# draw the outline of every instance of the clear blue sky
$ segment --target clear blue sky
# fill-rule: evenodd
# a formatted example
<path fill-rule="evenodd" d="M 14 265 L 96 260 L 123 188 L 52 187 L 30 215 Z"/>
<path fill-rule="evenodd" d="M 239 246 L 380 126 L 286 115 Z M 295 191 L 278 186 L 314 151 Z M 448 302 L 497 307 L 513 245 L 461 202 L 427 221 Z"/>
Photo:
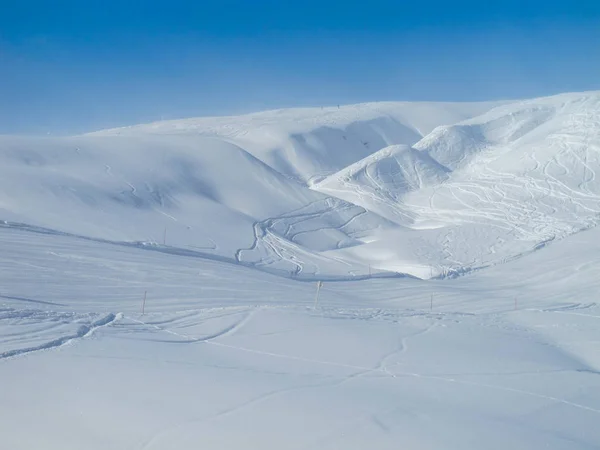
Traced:
<path fill-rule="evenodd" d="M 123 0 L 0 0 L 0 133 L 71 133 L 169 118 L 240 113 L 280 107 L 339 104 L 379 100 L 421 100 L 460 101 L 541 96 L 560 92 L 600 89 L 600 0 L 483 0 L 475 1 L 381 0 L 278 0 L 159 1 Z"/>

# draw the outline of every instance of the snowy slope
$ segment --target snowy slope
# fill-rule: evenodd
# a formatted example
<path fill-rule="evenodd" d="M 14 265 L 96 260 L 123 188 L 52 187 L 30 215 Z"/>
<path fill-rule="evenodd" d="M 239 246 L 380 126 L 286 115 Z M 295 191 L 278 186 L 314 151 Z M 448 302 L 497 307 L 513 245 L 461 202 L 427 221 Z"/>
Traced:
<path fill-rule="evenodd" d="M 368 264 L 360 258 L 337 257 L 337 250 L 369 242 L 371 234 L 394 227 L 389 221 L 356 205 L 309 190 L 304 181 L 318 176 L 321 170 L 335 171 L 388 143 L 419 140 L 421 129 L 429 129 L 447 119 L 456 120 L 488 109 L 494 104 L 431 104 L 383 103 L 347 106 L 341 108 L 286 110 L 237 117 L 197 119 L 165 122 L 66 138 L 0 137 L 0 219 L 17 226 L 33 226 L 95 239 L 168 247 L 174 252 L 188 251 L 250 265 L 282 275 L 309 278 L 366 276 L 369 272 Z"/>
<path fill-rule="evenodd" d="M 277 171 L 300 181 L 317 180 L 333 173 L 387 146 L 395 144 L 413 144 L 438 126 L 455 123 L 481 114 L 503 102 L 456 103 L 401 102 L 380 102 L 336 107 L 288 109 L 263 112 L 240 116 L 163 121 L 150 124 L 100 131 L 93 135 L 190 135 L 215 137 L 237 144 Z"/>
<path fill-rule="evenodd" d="M 0 441 L 2 448 L 59 450 L 116 448 L 158 450 L 207 448 L 294 449 L 435 448 L 466 450 L 518 448 L 593 449 L 599 440 L 600 391 L 598 351 L 600 307 L 595 303 L 598 286 L 598 228 L 519 260 L 456 280 L 434 281 L 395 279 L 324 283 L 317 308 L 313 309 L 315 284 L 293 281 L 229 263 L 34 231 L 0 227 L 0 379 L 11 387 L 0 391 Z M 146 290 L 145 314 L 140 314 Z"/>
<path fill-rule="evenodd" d="M 20 450 L 121 449 L 125 450 L 318 449 L 592 450 L 600 443 L 599 258 L 600 247 L 598 166 L 600 93 L 582 93 L 500 105 L 376 104 L 327 109 L 277 111 L 234 118 L 194 119 L 141 126 L 69 138 L 0 137 L 0 383 L 0 449 Z M 462 277 L 426 278 L 461 273 Z M 318 293 L 315 280 L 325 280 Z"/>
<path fill-rule="evenodd" d="M 374 230 L 389 226 L 383 219 L 357 206 L 319 194 L 283 176 L 236 145 L 214 138 L 179 136 L 137 136 L 133 137 L 86 136 L 69 138 L 38 138 L 0 137 L 0 219 L 15 227 L 42 227 L 53 233 L 67 233 L 99 240 L 158 246 L 165 250 L 177 252 L 187 251 L 256 266 L 287 275 L 310 276 L 323 271 L 332 275 L 347 276 L 354 270 L 366 271 L 361 262 L 354 264 L 320 256 L 319 252 L 359 244 L 362 237 Z"/>
<path fill-rule="evenodd" d="M 596 150 L 599 144 L 599 93 L 582 93 L 500 104 L 440 104 L 378 103 L 330 108 L 273 111 L 237 117 L 169 121 L 68 138 L 0 138 L 0 218 L 16 226 L 33 226 L 103 240 L 169 247 L 169 252 L 192 252 L 248 265 L 282 275 L 311 279 L 324 279 L 404 274 L 422 277 L 455 275 L 520 257 L 548 243 L 595 225 L 600 208 L 595 174 L 599 163 Z M 421 134 L 443 119 L 460 118 L 485 111 L 460 123 L 440 126 L 417 142 Z"/>
<path fill-rule="evenodd" d="M 311 186 L 314 190 L 340 198 L 361 206 L 393 221 L 398 221 L 403 224 L 408 215 L 402 210 L 396 209 L 396 205 L 409 193 L 430 186 L 444 182 L 448 177 L 449 170 L 437 162 L 426 153 L 417 150 L 405 145 L 393 145 L 385 148 L 359 161 Z"/>
<path fill-rule="evenodd" d="M 414 145 L 430 163 L 411 161 L 404 165 L 398 163 L 395 178 L 403 182 L 396 185 L 388 183 L 390 162 L 386 153 L 376 154 L 357 164 L 369 178 L 366 182 L 358 174 L 336 175 L 312 187 L 325 193 L 349 200 L 396 222 L 403 227 L 385 233 L 368 246 L 348 250 L 349 257 L 369 257 L 382 268 L 407 272 L 417 275 L 459 273 L 516 258 L 543 245 L 597 225 L 600 212 L 600 185 L 595 175 L 600 167 L 600 93 L 568 94 L 503 105 L 475 118 L 453 125 L 440 127 Z M 428 174 L 437 173 L 420 185 L 416 177 L 426 165 Z M 398 169 L 406 165 L 414 169 L 413 182 L 403 183 L 404 178 L 410 180 L 410 171 Z"/>

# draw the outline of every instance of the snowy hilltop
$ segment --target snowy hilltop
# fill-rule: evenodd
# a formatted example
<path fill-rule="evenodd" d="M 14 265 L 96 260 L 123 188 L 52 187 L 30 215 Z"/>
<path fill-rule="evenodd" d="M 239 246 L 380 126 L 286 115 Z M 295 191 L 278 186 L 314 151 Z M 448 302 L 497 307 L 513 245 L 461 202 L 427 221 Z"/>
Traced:
<path fill-rule="evenodd" d="M 250 266 L 280 275 L 311 279 L 348 279 L 353 277 L 407 275 L 422 277 L 456 275 L 514 259 L 598 223 L 600 188 L 596 179 L 600 138 L 600 93 L 590 92 L 511 102 L 485 103 L 373 103 L 338 107 L 279 110 L 242 116 L 177 120 L 102 131 L 87 135 L 61 138 L 0 137 L 2 201 L 0 219 L 17 226 L 32 226 L 94 239 L 152 245 L 168 252 L 188 252 Z"/>

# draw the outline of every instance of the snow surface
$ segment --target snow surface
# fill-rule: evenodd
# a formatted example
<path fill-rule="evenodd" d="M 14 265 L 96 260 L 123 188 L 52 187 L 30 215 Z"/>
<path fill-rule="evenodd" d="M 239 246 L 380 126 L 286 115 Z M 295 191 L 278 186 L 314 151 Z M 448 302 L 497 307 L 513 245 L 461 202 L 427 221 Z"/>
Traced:
<path fill-rule="evenodd" d="M 345 167 L 383 147 L 393 144 L 413 144 L 438 126 L 455 123 L 483 113 L 504 102 L 456 103 L 407 102 L 379 102 L 335 107 L 287 109 L 263 112 L 240 116 L 163 121 L 151 124 L 100 131 L 91 135 L 189 135 L 213 137 L 234 142 L 282 174 L 304 181 L 319 179 Z"/>
<path fill-rule="evenodd" d="M 330 174 L 390 143 L 413 143 L 421 138 L 420 130 L 428 130 L 448 119 L 455 121 L 484 111 L 497 104 L 382 103 L 347 106 L 337 108 L 276 111 L 231 118 L 211 118 L 159 123 L 65 138 L 39 138 L 0 136 L 0 219 L 17 226 L 37 226 L 48 230 L 109 241 L 161 246 L 175 252 L 191 252 L 253 266 L 270 272 L 307 279 L 328 278 L 348 278 L 372 274 L 369 259 L 336 255 L 340 249 L 357 246 L 372 240 L 374 234 L 396 227 L 393 223 L 358 205 L 311 190 L 307 183 L 325 169 Z"/>
<path fill-rule="evenodd" d="M 551 242 L 597 225 L 600 217 L 600 180 L 596 180 L 596 172 L 600 167 L 600 93 L 562 95 L 499 106 L 480 116 L 452 125 L 438 127 L 408 150 L 395 147 L 382 150 L 314 185 L 314 189 L 347 200 L 379 214 L 398 224 L 398 229 L 389 229 L 367 246 L 352 248 L 344 252 L 346 257 L 368 258 L 375 254 L 372 263 L 379 268 L 426 277 L 428 272 L 442 276 L 464 273 L 517 258 Z"/>
<path fill-rule="evenodd" d="M 501 104 L 425 104 L 391 103 L 268 112 L 235 118 L 188 119 L 66 138 L 0 137 L 0 384 L 0 449 L 343 449 L 597 449 L 600 445 L 600 306 L 596 297 L 600 286 L 600 228 L 595 227 L 600 206 L 595 171 L 598 165 L 600 93 L 583 93 Z M 316 299 L 316 280 L 325 280 Z"/>

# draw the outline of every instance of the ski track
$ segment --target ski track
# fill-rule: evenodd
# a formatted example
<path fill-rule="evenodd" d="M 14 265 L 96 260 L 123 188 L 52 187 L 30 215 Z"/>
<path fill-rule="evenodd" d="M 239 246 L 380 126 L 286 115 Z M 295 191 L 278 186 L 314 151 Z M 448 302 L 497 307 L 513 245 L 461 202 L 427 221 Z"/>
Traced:
<path fill-rule="evenodd" d="M 185 248 L 154 244 L 145 242 L 112 241 L 112 240 L 96 238 L 64 232 L 22 223 L 0 220 L 0 228 L 12 229 L 27 232 L 67 237 L 105 244 L 119 246 L 136 248 L 141 250 L 158 252 L 172 255 L 204 259 L 222 262 L 235 265 L 239 265 L 275 275 L 294 278 L 305 281 L 333 280 L 340 281 L 355 280 L 368 278 L 367 275 L 360 276 L 328 275 L 319 278 L 319 269 L 315 270 L 313 274 L 298 276 L 303 270 L 302 265 L 293 260 L 297 257 L 294 249 L 288 258 L 281 253 L 287 251 L 270 243 L 266 243 L 272 250 L 271 256 L 275 255 L 277 260 L 292 263 L 297 269 L 291 272 L 283 268 L 272 268 L 266 267 L 270 262 L 264 258 L 254 262 L 244 261 L 239 256 L 244 249 L 238 251 L 234 257 L 228 257 L 213 253 Z M 295 244 L 282 238 L 274 237 L 286 247 L 293 248 L 317 260 L 336 262 L 335 259 L 306 251 Z M 398 273 L 391 272 L 378 274 L 379 277 L 399 277 Z M 263 242 L 262 238 L 257 242 Z"/>
<path fill-rule="evenodd" d="M 163 327 L 134 318 L 130 316 L 123 316 L 129 320 L 145 326 L 151 327 L 155 329 L 184 339 L 190 342 L 203 342 L 208 343 L 214 339 L 234 334 L 250 321 L 254 315 L 259 309 L 254 309 L 245 314 L 243 318 L 229 326 L 215 333 L 200 337 L 192 337 L 192 336 L 176 332 Z M 220 317 L 219 316 L 211 317 L 211 319 Z"/>
<path fill-rule="evenodd" d="M 263 414 L 253 407 L 298 391 L 343 386 L 352 395 L 367 384 L 378 391 L 368 402 L 414 385 L 427 395 L 413 400 L 427 406 L 429 391 L 450 386 L 450 403 L 433 398 L 432 407 L 471 412 L 470 406 L 481 406 L 483 435 L 494 434 L 484 427 L 499 423 L 502 427 L 516 424 L 502 416 L 524 410 L 527 420 L 517 423 L 543 443 L 568 445 L 567 440 L 593 447 L 594 430 L 585 430 L 600 413 L 594 389 L 598 375 L 594 321 L 599 320 L 593 274 L 599 264 L 585 240 L 597 238 L 596 231 L 555 248 L 566 249 L 564 264 L 555 250 L 531 257 L 531 278 L 527 261 L 452 284 L 411 280 L 393 285 L 380 283 L 323 286 L 330 308 L 295 310 L 294 301 L 313 303 L 303 291 L 286 298 L 289 281 L 235 270 L 232 279 L 225 279 L 231 267 L 217 264 L 205 269 L 200 259 L 215 260 L 301 281 L 358 280 L 372 277 L 370 263 L 380 266 L 381 278 L 403 276 L 386 270 L 405 270 L 411 275 L 428 272 L 430 278 L 450 278 L 514 261 L 571 235 L 600 225 L 600 93 L 572 94 L 507 104 L 432 132 L 418 131 L 422 138 L 412 149 L 423 153 L 441 166 L 428 167 L 424 160 L 379 160 L 374 154 L 403 138 L 374 120 L 371 124 L 357 109 L 334 109 L 319 117 L 290 118 L 284 110 L 238 119 L 192 120 L 123 129 L 124 145 L 115 138 L 113 149 L 90 143 L 84 135 L 80 147 L 60 141 L 37 151 L 33 140 L 23 142 L 23 152 L 7 137 L 4 215 L 17 221 L 0 221 L 11 255 L 20 255 L 22 242 L 35 241 L 30 232 L 65 237 L 49 244 L 57 253 L 23 247 L 26 260 L 5 261 L 9 275 L 1 293 L 0 319 L 8 325 L 2 335 L 8 350 L 0 353 L 19 390 L 5 397 L 13 402 L 31 402 L 53 411 L 58 406 L 45 401 L 43 387 L 35 379 L 19 383 L 19 362 L 12 359 L 81 342 L 101 328 L 119 325 L 103 332 L 99 344 L 120 327 L 145 341 L 103 357 L 151 361 L 152 342 L 177 342 L 177 350 L 201 348 L 185 344 L 210 344 L 215 360 L 188 360 L 186 352 L 160 360 L 175 364 L 241 371 L 221 384 L 219 373 L 142 372 L 146 367 L 135 367 L 131 373 L 148 374 L 148 386 L 157 383 L 159 397 L 163 380 L 171 377 L 192 389 L 197 379 L 219 382 L 214 386 L 219 407 L 181 403 L 182 411 L 149 411 L 150 421 L 167 419 L 132 431 L 152 436 L 140 448 L 168 447 L 169 438 L 195 431 L 194 438 L 234 414 Z M 336 440 L 350 430 L 373 425 L 376 431 L 397 432 L 386 415 L 397 410 L 421 423 L 432 418 L 418 415 L 400 402 L 390 408 L 343 396 L 340 406 L 358 407 L 346 419 L 298 438 L 291 446 L 301 448 L 335 448 Z M 497 365 L 492 356 L 479 365 L 472 354 L 456 353 L 436 361 L 436 351 L 428 346 L 446 339 L 481 337 L 473 353 L 487 351 L 486 337 L 500 355 L 516 346 L 506 365 Z M 262 164 L 238 168 L 234 160 L 203 158 L 213 147 L 197 140 L 197 135 L 234 145 Z M 132 316 L 105 312 L 137 309 L 135 291 L 142 283 L 168 301 L 150 315 Z M 101 237 L 140 236 L 142 239 L 167 233 L 166 224 L 173 224 L 174 233 L 196 226 L 179 248 L 154 241 L 118 242 Z M 482 311 L 472 323 L 458 313 L 429 312 L 429 294 L 434 291 L 444 305 L 440 308 Z M 286 308 L 287 317 L 275 327 L 260 327 L 255 315 L 268 308 Z M 96 309 L 94 314 L 64 311 L 83 289 L 102 279 L 101 288 L 72 309 Z M 192 146 L 188 152 L 166 137 L 164 148 L 152 148 L 160 134 L 188 134 Z M 370 333 L 359 347 L 381 352 L 355 360 L 352 347 L 342 339 Z M 17 428 L 27 431 L 29 411 L 5 411 Z M 243 217 L 253 230 L 218 227 L 222 218 Z M 245 176 L 256 168 L 264 175 L 254 198 Z M 323 318 L 374 321 L 322 329 Z M 315 339 L 332 338 L 332 353 L 308 352 L 321 343 Z M 245 305 L 185 310 L 199 305 L 223 304 L 223 297 Z M 285 375 L 271 385 L 272 377 L 251 379 L 243 371 Z M 36 299 L 44 296 L 45 280 L 53 293 L 67 304 Z M 547 416 L 561 425 L 552 434 L 538 425 Z M 110 245 L 147 250 L 175 256 L 163 259 Z M 278 352 L 259 349 L 270 347 L 252 336 L 272 336 Z M 366 303 L 391 308 L 403 304 L 422 310 L 361 308 Z M 512 312 L 512 296 L 531 307 Z M 108 384 L 100 383 L 97 392 L 76 391 L 93 400 Z M 491 334 L 478 334 L 470 326 L 495 327 Z M 77 256 L 79 239 L 102 244 L 90 245 Z M 233 382 L 240 395 L 217 391 Z M 144 152 L 125 152 L 141 138 Z M 17 284 L 28 283 L 34 271 L 42 287 Z M 78 277 L 72 287 L 59 285 L 72 274 Z M 348 175 L 348 157 L 361 169 Z M 84 420 L 100 418 L 109 404 Z M 71 373 L 67 365 L 56 365 L 57 373 Z M 125 306 L 101 306 L 97 298 Z M 285 333 L 300 339 L 288 347 Z M 78 272 L 79 259 L 93 261 Z M 326 152 L 333 150 L 344 157 L 338 161 Z M 72 218 L 81 221 L 81 228 L 66 222 Z M 372 337 L 385 349 L 369 346 Z M 226 186 L 231 174 L 239 185 Z M 61 308 L 56 311 L 11 308 Z M 404 125 L 391 113 L 384 118 Z M 264 285 L 278 285 L 276 290 L 263 291 Z M 202 219 L 215 220 L 214 231 Z M 152 159 L 162 151 L 162 165 Z M 40 354 L 40 369 L 49 361 Z M 271 203 L 270 192 L 282 194 Z M 416 317 L 418 320 L 402 322 L 401 317 Z M 81 357 L 71 363 L 80 370 Z M 85 250 L 108 254 L 89 256 Z M 142 407 L 149 398 L 141 392 Z M 182 276 L 173 274 L 182 264 Z M 277 306 L 256 306 L 273 301 Z"/>
<path fill-rule="evenodd" d="M 335 230 L 340 232 L 352 241 L 354 232 L 346 232 L 345 228 L 365 215 L 367 211 L 362 207 L 340 201 L 336 199 L 326 199 L 311 203 L 297 210 L 291 211 L 282 215 L 257 222 L 253 225 L 254 239 L 253 244 L 248 248 L 236 250 L 235 260 L 241 263 L 246 263 L 243 254 L 255 252 L 266 254 L 257 258 L 251 258 L 250 262 L 259 268 L 267 265 L 281 267 L 292 266 L 288 270 L 289 276 L 295 278 L 302 277 L 308 280 L 322 272 L 320 264 L 335 264 L 342 266 L 359 268 L 350 263 L 334 256 L 325 256 L 317 252 L 311 251 L 295 241 L 299 236 L 321 232 L 327 230 Z M 294 231 L 294 227 L 312 220 L 320 219 L 324 215 L 334 212 L 339 214 L 352 210 L 356 210 L 351 217 L 336 225 L 325 226 L 319 221 L 314 228 L 300 231 Z M 340 249 L 342 241 L 338 240 L 331 245 L 331 249 Z M 285 229 L 281 234 L 276 231 L 281 223 Z M 369 230 L 360 230 L 356 233 L 364 232 Z M 346 279 L 342 276 L 334 278 Z M 286 270 L 277 268 L 273 270 Z M 312 208 L 317 208 L 313 213 Z"/>
<path fill-rule="evenodd" d="M 597 100 L 588 99 L 579 106 L 583 111 L 557 120 L 555 131 L 538 137 L 519 160 L 524 169 L 514 173 L 509 170 L 516 165 L 502 165 L 522 152 L 520 140 L 530 133 L 536 133 L 540 126 L 556 118 L 557 112 L 540 117 L 521 132 L 522 122 L 510 113 L 511 123 L 505 128 L 506 135 L 494 142 L 487 142 L 484 137 L 474 145 L 472 155 L 463 152 L 454 164 L 448 179 L 426 188 L 419 170 L 400 165 L 398 174 L 380 169 L 377 159 L 372 156 L 365 158 L 365 166 L 352 175 L 341 172 L 313 186 L 317 190 L 357 204 L 369 210 L 384 209 L 402 225 L 412 229 L 415 223 L 431 221 L 447 226 L 484 225 L 495 227 L 501 233 L 505 230 L 513 230 L 508 239 L 503 238 L 503 246 L 510 252 L 510 246 L 521 241 L 532 242 L 534 250 L 578 232 L 597 226 L 600 222 L 600 196 L 595 186 L 596 178 L 595 159 L 591 156 L 599 153 L 597 128 L 600 120 L 596 111 Z M 457 273 L 464 273 L 522 257 L 529 252 L 503 253 L 497 246 L 484 261 L 467 249 L 452 259 L 448 259 L 450 247 L 444 247 L 445 260 L 439 261 L 458 268 Z M 389 187 L 382 180 L 390 178 L 402 181 L 406 185 Z M 499 242 L 500 236 L 489 236 L 490 241 L 481 245 L 491 249 Z M 559 111 L 564 111 L 568 104 L 563 104 Z M 524 166 L 525 157 L 532 162 Z"/>
<path fill-rule="evenodd" d="M 232 415 L 249 407 L 263 402 L 271 398 L 288 393 L 298 391 L 315 388 L 319 388 L 338 384 L 338 381 L 330 381 L 328 382 L 316 382 L 278 389 L 263 393 L 241 403 L 221 410 L 216 413 L 210 415 L 202 418 L 192 419 L 169 426 L 155 434 L 144 442 L 139 448 L 139 450 L 150 450 L 158 440 L 164 438 L 170 434 L 177 431 L 190 426 L 197 426 L 225 417 Z"/>
<path fill-rule="evenodd" d="M 388 368 L 384 366 L 380 367 L 369 367 L 352 364 L 341 363 L 314 359 L 260 350 L 213 341 L 224 333 L 222 333 L 210 338 L 200 338 L 175 332 L 126 316 L 128 319 L 138 323 L 188 340 L 191 342 L 200 342 L 205 344 L 262 356 L 341 368 L 360 372 L 357 374 L 350 374 L 350 377 L 359 376 L 366 373 L 378 373 L 391 378 L 410 377 L 425 380 L 465 385 L 466 386 L 507 392 L 523 396 L 545 400 L 555 403 L 561 404 L 600 415 L 600 409 L 593 408 L 588 406 L 557 397 L 541 394 L 535 392 L 503 386 L 432 375 L 423 374 L 414 372 L 396 371 L 390 372 Z M 417 333 L 417 335 L 430 331 L 432 327 L 430 327 L 424 331 Z"/>
<path fill-rule="evenodd" d="M 0 353 L 0 360 L 28 354 L 35 352 L 47 350 L 67 345 L 77 340 L 83 339 L 91 336 L 97 329 L 108 326 L 123 318 L 123 314 L 119 313 L 115 314 L 111 313 L 95 321 L 88 325 L 81 325 L 75 334 L 66 335 L 45 343 L 36 346 L 20 349 L 16 349 Z"/>

